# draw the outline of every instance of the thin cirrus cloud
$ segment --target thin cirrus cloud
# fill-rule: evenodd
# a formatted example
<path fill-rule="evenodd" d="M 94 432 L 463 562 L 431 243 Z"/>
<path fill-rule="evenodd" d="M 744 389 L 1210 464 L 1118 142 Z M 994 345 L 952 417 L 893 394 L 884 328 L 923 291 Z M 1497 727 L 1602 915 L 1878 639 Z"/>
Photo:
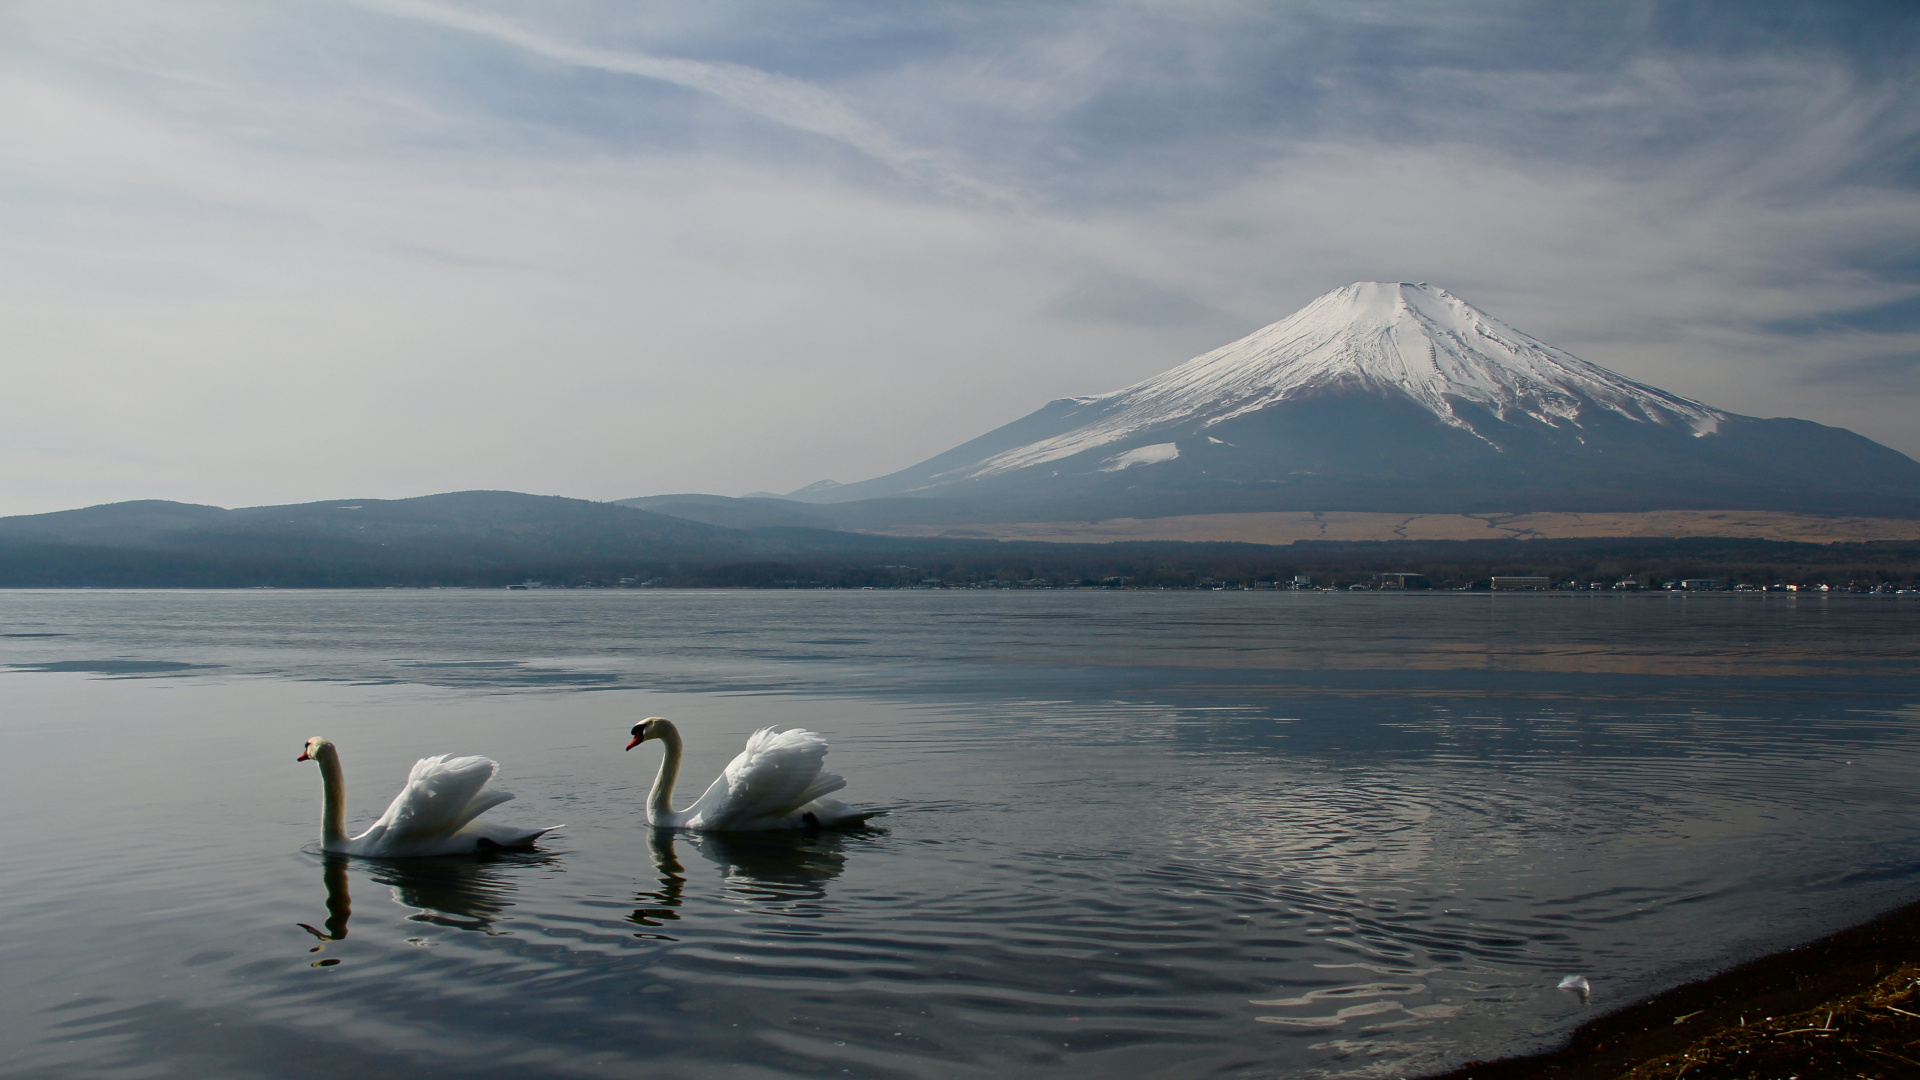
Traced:
<path fill-rule="evenodd" d="M 1010 204 L 1010 192 L 964 174 L 937 153 L 905 143 L 889 131 L 869 121 L 841 98 L 814 84 L 742 64 L 687 59 L 605 49 L 568 42 L 530 30 L 506 18 L 418 0 L 362 0 L 369 10 L 418 20 L 480 36 L 562 64 L 662 81 L 709 95 L 733 107 L 777 123 L 844 143 L 899 172 L 945 193 Z"/>

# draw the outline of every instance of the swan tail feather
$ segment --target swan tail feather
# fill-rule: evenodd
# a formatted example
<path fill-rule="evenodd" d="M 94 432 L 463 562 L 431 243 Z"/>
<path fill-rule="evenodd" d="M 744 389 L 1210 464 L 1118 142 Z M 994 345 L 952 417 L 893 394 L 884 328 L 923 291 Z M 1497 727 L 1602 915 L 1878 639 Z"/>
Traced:
<path fill-rule="evenodd" d="M 844 829 L 859 827 L 871 818 L 885 814 L 886 809 L 856 809 L 833 799 L 820 799 L 806 806 L 802 817 L 811 816 L 813 821 L 807 823 L 810 828 Z"/>
<path fill-rule="evenodd" d="M 530 829 L 482 823 L 461 831 L 461 835 L 471 837 L 478 849 L 495 848 L 530 848 L 545 834 L 566 827 L 561 825 Z"/>

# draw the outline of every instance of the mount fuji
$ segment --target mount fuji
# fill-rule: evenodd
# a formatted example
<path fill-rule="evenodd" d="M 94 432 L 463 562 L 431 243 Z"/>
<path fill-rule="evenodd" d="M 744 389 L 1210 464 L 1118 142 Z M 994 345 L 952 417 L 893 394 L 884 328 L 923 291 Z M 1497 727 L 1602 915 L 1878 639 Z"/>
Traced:
<path fill-rule="evenodd" d="M 1291 316 L 1156 376 L 1108 394 L 1066 398 L 905 470 L 854 484 L 814 484 L 786 498 L 820 504 L 887 499 L 888 516 L 906 521 L 919 503 L 928 519 L 999 521 L 1084 519 L 1292 510 L 1431 513 L 1618 512 L 1680 509 L 1732 509 L 1920 518 L 1920 463 L 1850 431 L 1792 418 L 1763 419 L 1731 413 L 1627 378 L 1522 333 L 1442 289 L 1426 284 L 1363 282 L 1330 291 Z"/>

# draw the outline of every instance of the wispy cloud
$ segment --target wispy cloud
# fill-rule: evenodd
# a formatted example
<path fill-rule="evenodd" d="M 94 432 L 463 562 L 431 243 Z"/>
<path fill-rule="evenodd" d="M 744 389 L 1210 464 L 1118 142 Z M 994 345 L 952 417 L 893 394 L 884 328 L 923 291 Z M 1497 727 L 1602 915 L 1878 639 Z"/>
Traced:
<path fill-rule="evenodd" d="M 1848 310 L 1826 311 L 1815 314 L 1775 320 L 1766 324 L 1766 328 L 1774 332 L 1798 336 L 1812 336 L 1824 333 L 1853 331 L 1876 332 L 1920 331 L 1920 294 L 1886 302 Z"/>
<path fill-rule="evenodd" d="M 1920 392 L 1920 347 L 1908 352 L 1864 357 L 1823 366 L 1804 377 L 1803 383 L 1814 386 L 1830 382 L 1857 382 L 1870 384 L 1886 389 L 1898 389 L 1907 393 Z"/>
<path fill-rule="evenodd" d="M 864 153 L 901 174 L 946 193 L 1011 205 L 1011 192 L 968 176 L 940 153 L 906 143 L 867 118 L 835 94 L 809 82 L 737 63 L 695 60 L 597 48 L 556 39 L 497 16 L 419 0 L 361 0 L 368 9 L 478 35 L 561 64 L 658 80 L 707 94 L 737 109 L 795 129 L 833 139 Z"/>

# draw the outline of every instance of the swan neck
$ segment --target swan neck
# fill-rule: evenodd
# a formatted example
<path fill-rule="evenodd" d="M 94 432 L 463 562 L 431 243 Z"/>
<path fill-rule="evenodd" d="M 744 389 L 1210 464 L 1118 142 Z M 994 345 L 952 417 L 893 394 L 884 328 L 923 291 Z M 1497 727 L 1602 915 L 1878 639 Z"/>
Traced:
<path fill-rule="evenodd" d="M 658 739 L 663 745 L 664 753 L 649 796 L 648 805 L 648 820 L 650 824 L 673 825 L 672 796 L 682 762 L 682 743 L 679 733 L 669 722 L 661 721 L 658 725 Z"/>
<path fill-rule="evenodd" d="M 344 826 L 344 786 L 342 770 L 336 749 L 330 743 L 320 748 L 315 758 L 320 770 L 323 784 L 322 846 L 324 850 L 334 850 L 345 844 L 347 838 Z"/>

